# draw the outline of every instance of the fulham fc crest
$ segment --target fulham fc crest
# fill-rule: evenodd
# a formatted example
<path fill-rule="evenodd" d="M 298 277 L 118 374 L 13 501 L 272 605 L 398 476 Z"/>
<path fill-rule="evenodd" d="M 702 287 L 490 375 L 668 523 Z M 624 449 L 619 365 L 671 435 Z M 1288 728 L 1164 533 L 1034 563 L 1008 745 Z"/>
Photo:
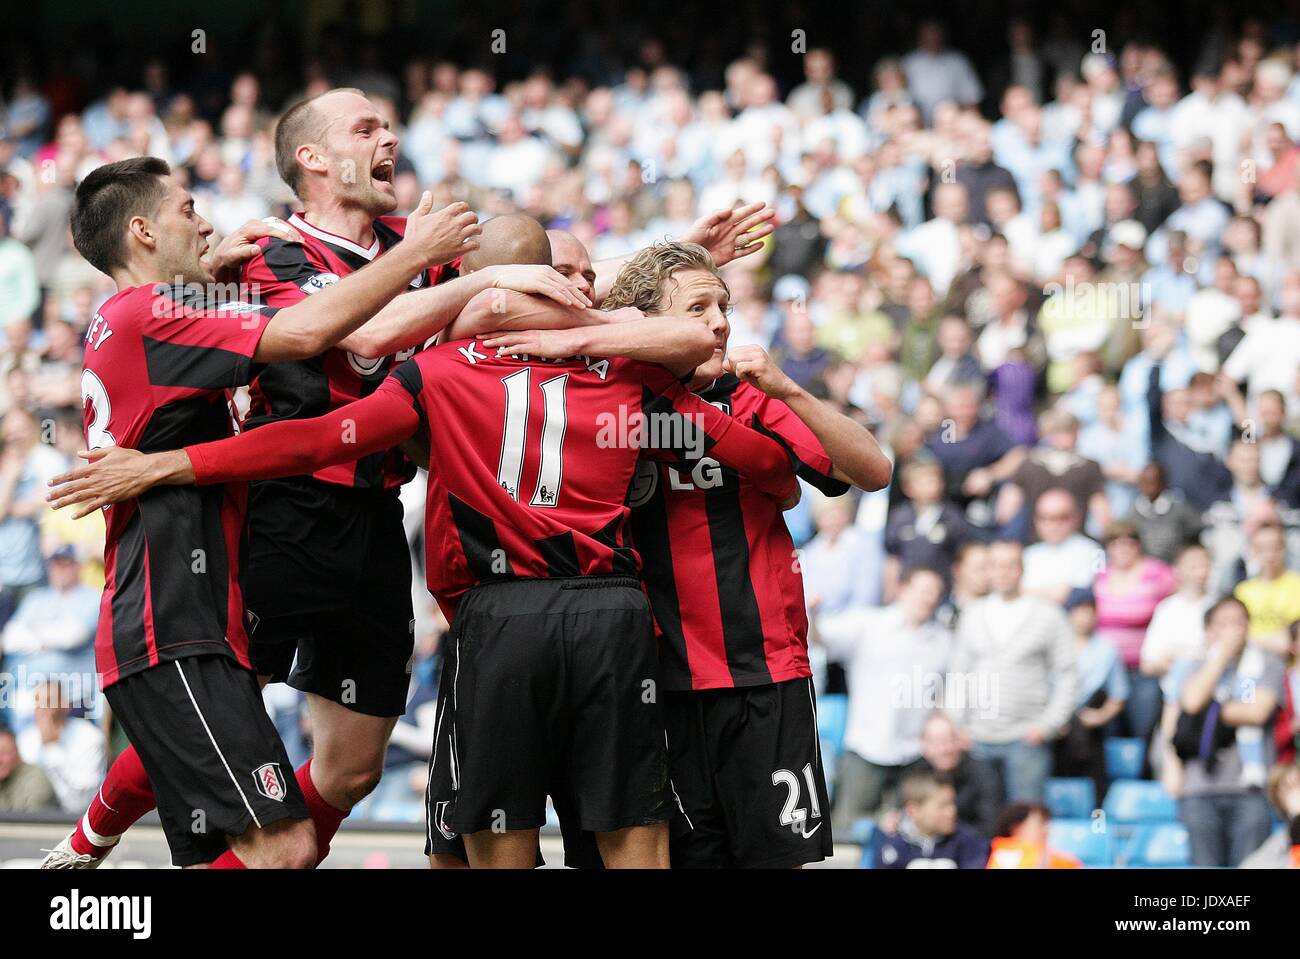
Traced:
<path fill-rule="evenodd" d="M 285 788 L 278 763 L 266 763 L 252 772 L 256 783 L 258 792 L 266 798 L 278 802 L 284 802 Z"/>

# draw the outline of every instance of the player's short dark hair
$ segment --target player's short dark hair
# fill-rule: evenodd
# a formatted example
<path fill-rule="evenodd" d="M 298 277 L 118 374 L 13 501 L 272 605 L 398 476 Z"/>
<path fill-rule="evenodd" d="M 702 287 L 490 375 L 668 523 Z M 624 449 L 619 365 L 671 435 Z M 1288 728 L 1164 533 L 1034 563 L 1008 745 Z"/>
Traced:
<path fill-rule="evenodd" d="M 276 167 L 281 179 L 297 196 L 301 187 L 302 171 L 296 160 L 296 151 L 302 144 L 318 140 L 324 135 L 325 128 L 314 102 L 330 93 L 346 92 L 364 96 L 363 91 L 355 88 L 336 88 L 302 100 L 289 107 L 276 123 L 274 139 Z"/>
<path fill-rule="evenodd" d="M 136 215 L 155 215 L 166 191 L 161 179 L 172 172 L 167 162 L 157 157 L 147 156 L 121 160 L 99 167 L 86 176 L 78 186 L 70 219 L 74 245 L 79 254 L 100 272 L 111 275 L 112 270 L 126 265 L 126 231 L 129 220 Z"/>

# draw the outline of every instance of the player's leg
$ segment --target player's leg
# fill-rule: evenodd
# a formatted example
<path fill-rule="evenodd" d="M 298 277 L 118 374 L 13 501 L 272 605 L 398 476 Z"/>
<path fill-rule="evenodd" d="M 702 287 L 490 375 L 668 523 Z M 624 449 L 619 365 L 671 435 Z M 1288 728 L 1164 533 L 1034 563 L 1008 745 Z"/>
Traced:
<path fill-rule="evenodd" d="M 565 616 L 565 659 L 572 664 L 568 674 L 568 709 L 572 717 L 572 731 L 566 749 L 567 782 L 581 827 L 593 832 L 606 868 L 668 868 L 668 821 L 672 814 L 667 751 L 656 683 L 657 657 L 652 620 L 645 596 L 636 581 L 610 577 L 565 582 L 555 608 Z"/>
<path fill-rule="evenodd" d="M 273 868 L 300 868 L 314 864 L 315 837 L 303 797 L 290 774 L 287 754 L 263 706 L 255 677 L 227 656 L 212 655 L 168 662 L 118 681 L 105 694 L 136 749 L 157 797 L 158 812 L 176 865 L 250 866 Z"/>
<path fill-rule="evenodd" d="M 313 757 L 311 761 L 311 778 L 322 799 L 339 809 L 351 809 L 376 788 L 382 776 L 387 743 L 398 718 L 366 715 L 309 692 L 307 698 L 313 738 Z"/>
<path fill-rule="evenodd" d="M 789 868 L 823 860 L 833 854 L 829 803 L 817 729 L 815 698 L 810 677 L 761 686 L 727 691 L 727 720 L 710 730 L 716 755 L 721 757 L 715 771 L 714 782 L 728 822 L 728 832 L 736 866 L 743 868 Z"/>
<path fill-rule="evenodd" d="M 251 828 L 230 840 L 230 851 L 222 857 L 227 867 L 246 868 L 312 869 L 317 865 L 317 845 L 314 825 L 312 819 L 292 819 L 272 823 L 260 828 Z M 238 860 L 238 867 L 231 861 L 232 857 Z"/>
<path fill-rule="evenodd" d="M 443 658 L 440 674 L 439 699 L 436 708 L 435 726 L 425 798 L 426 810 L 426 838 L 425 853 L 432 869 L 469 869 L 469 860 L 464 838 L 452 831 L 445 821 L 445 814 L 454 794 L 454 779 L 451 767 L 452 734 L 448 714 L 451 701 L 451 685 L 456 663 L 454 645 L 449 641 L 445 641 L 440 652 Z"/>
<path fill-rule="evenodd" d="M 134 745 L 130 745 L 118 755 L 110 766 L 101 786 L 72 832 L 47 854 L 39 869 L 97 868 L 115 848 L 127 830 L 157 805 L 154 790 Z M 273 678 L 269 675 L 257 675 L 258 688 L 263 688 Z"/>
<path fill-rule="evenodd" d="M 616 869 L 620 868 L 669 869 L 669 830 L 667 821 L 645 826 L 635 826 L 608 832 L 597 832 L 595 836 L 602 860 L 606 868 Z"/>
<path fill-rule="evenodd" d="M 451 853 L 428 854 L 430 869 L 470 869 L 468 859 Z"/>
<path fill-rule="evenodd" d="M 510 830 L 497 833 L 489 829 L 467 834 L 463 838 L 471 867 L 477 869 L 535 869 L 539 838 L 539 828 Z"/>
<path fill-rule="evenodd" d="M 550 609 L 559 587 L 550 581 L 532 580 L 487 584 L 473 589 L 460 602 L 444 650 L 447 658 L 442 671 L 429 798 L 429 854 L 454 852 L 447 845 L 461 835 L 472 868 L 532 868 L 536 863 L 538 829 L 544 824 L 547 788 L 554 779 L 556 745 L 567 740 L 564 703 L 567 681 L 563 651 L 565 620 Z"/>
<path fill-rule="evenodd" d="M 298 617 L 297 659 L 288 682 L 306 694 L 313 732 L 313 757 L 297 774 L 316 825 L 322 860 L 343 818 L 376 788 L 381 778 L 389 736 L 406 707 L 414 645 L 410 558 L 401 519 L 401 508 L 395 497 L 360 496 L 339 500 L 332 509 L 348 506 L 352 521 L 346 529 L 347 550 L 332 551 L 328 557 L 336 592 L 332 602 L 346 605 Z M 314 602 L 323 603 L 327 597 L 317 595 Z"/>
<path fill-rule="evenodd" d="M 699 869 L 732 868 L 734 864 L 725 811 L 716 792 L 714 780 L 714 761 L 707 731 L 714 720 L 715 702 L 730 690 L 693 692 L 683 691 L 666 692 L 661 696 L 670 766 L 670 780 L 676 812 L 670 827 L 670 863 L 674 869 Z"/>
<path fill-rule="evenodd" d="M 388 739 L 398 717 L 378 717 L 355 712 L 345 706 L 309 692 L 307 697 L 313 737 L 313 757 L 295 772 L 317 830 L 319 861 L 328 855 L 331 840 L 352 808 L 373 791 L 381 780 Z"/>
<path fill-rule="evenodd" d="M 70 834 L 51 850 L 39 866 L 43 869 L 96 868 L 116 846 L 125 832 L 156 805 L 153 789 L 137 751 L 129 745 L 112 763 L 99 790 Z"/>

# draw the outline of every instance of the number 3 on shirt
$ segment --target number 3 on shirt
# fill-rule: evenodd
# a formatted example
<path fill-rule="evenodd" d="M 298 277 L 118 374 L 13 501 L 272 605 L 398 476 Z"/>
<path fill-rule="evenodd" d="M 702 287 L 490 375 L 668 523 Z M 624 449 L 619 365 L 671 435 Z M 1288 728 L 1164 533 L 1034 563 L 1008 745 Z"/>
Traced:
<path fill-rule="evenodd" d="M 93 415 L 91 422 L 86 427 L 87 443 L 90 450 L 116 445 L 115 438 L 107 428 L 111 415 L 111 404 L 102 380 L 91 369 L 84 369 L 81 381 L 81 395 L 83 407 L 88 400 L 91 404 Z"/>
<path fill-rule="evenodd" d="M 563 444 L 567 423 L 567 413 L 565 391 L 569 374 L 565 373 L 539 383 L 544 401 L 544 416 L 538 477 L 529 505 L 536 507 L 553 508 L 558 505 L 563 476 Z M 525 368 L 503 378 L 501 382 L 505 390 L 505 411 L 502 442 L 496 482 L 515 500 L 519 501 L 519 489 L 523 468 L 529 411 L 530 368 Z"/>

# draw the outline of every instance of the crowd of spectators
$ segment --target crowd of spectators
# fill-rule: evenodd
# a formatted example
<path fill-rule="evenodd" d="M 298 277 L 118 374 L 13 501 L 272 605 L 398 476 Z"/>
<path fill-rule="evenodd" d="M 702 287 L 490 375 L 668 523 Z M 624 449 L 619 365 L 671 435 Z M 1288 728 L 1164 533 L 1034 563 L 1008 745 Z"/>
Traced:
<path fill-rule="evenodd" d="M 1300 556 L 1300 47 L 1272 46 L 1254 21 L 1188 68 L 1148 42 L 1043 44 L 1020 19 L 1009 25 L 1009 56 L 981 74 L 934 21 L 921 24 L 913 49 L 875 63 L 870 89 L 851 89 L 824 48 L 804 54 L 805 82 L 782 91 L 757 49 L 729 64 L 721 89 L 692 89 L 686 72 L 662 60 L 601 86 L 539 70 L 502 84 L 486 67 L 413 59 L 396 74 L 307 71 L 291 95 L 268 103 L 263 74 L 239 73 L 214 115 L 161 65 L 58 114 L 36 78 L 16 77 L 0 100 L 0 619 L 5 675 L 91 675 L 103 520 L 72 521 L 44 507 L 44 485 L 80 448 L 80 340 L 112 285 L 72 251 L 66 224 L 76 182 L 100 163 L 147 152 L 170 161 L 220 234 L 251 218 L 290 212 L 294 198 L 274 171 L 274 117 L 290 102 L 337 85 L 358 85 L 379 105 L 403 142 L 395 182 L 401 210 L 431 188 L 438 204 L 466 198 L 482 218 L 518 210 L 575 233 L 599 261 L 684 232 L 701 213 L 761 199 L 776 208 L 778 228 L 759 253 L 727 266 L 733 342 L 762 345 L 797 382 L 869 426 L 896 462 L 894 484 L 880 492 L 827 501 L 810 489 L 787 518 L 801 553 L 820 691 L 848 695 L 848 721 L 835 776 L 835 827 L 847 831 L 864 815 L 888 827 L 887 864 L 906 862 L 941 837 L 963 861 L 1017 849 L 1045 829 L 1044 786 L 1051 776 L 1087 777 L 1105 795 L 1104 739 L 1119 734 L 1149 743 L 1145 772 L 1176 794 L 1198 864 L 1237 865 L 1299 808 L 1269 808 L 1268 777 L 1294 774 Z M 98 719 L 91 690 L 69 707 L 49 704 L 51 688 L 31 679 L 9 695 L 2 712 L 17 741 L 0 733 L 0 809 L 52 804 L 79 811 L 90 776 L 72 765 L 103 762 L 80 724 Z M 411 708 L 395 733 L 391 775 L 369 803 L 372 815 L 420 816 L 415 774 L 427 753 L 441 623 L 424 596 Z M 294 695 L 281 689 L 267 695 L 296 763 L 311 741 Z M 408 528 L 419 529 L 422 498 L 407 489 Z M 1216 750 L 1180 745 L 1211 724 Z"/>

